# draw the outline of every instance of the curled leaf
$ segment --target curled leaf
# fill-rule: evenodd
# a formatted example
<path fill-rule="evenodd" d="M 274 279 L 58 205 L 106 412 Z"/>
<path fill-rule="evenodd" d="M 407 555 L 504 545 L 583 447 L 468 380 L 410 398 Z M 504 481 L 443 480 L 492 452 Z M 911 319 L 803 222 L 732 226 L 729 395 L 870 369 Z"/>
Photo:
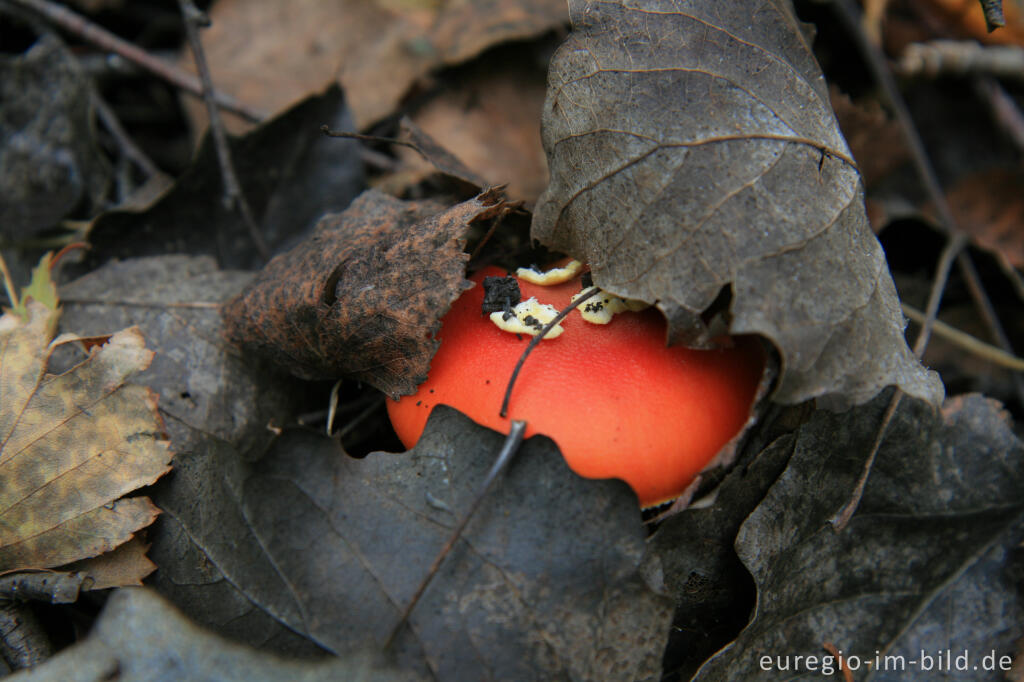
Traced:
<path fill-rule="evenodd" d="M 371 190 L 361 195 L 344 213 L 325 215 L 311 238 L 272 260 L 245 292 L 224 306 L 227 334 L 234 342 L 271 359 L 298 377 L 323 379 L 345 375 L 361 380 L 395 397 L 411 393 L 426 377 L 430 361 L 439 343 L 433 336 L 439 328 L 439 319 L 468 284 L 463 275 L 468 255 L 463 252 L 465 236 L 472 222 L 502 215 L 510 206 L 493 190 L 444 210 L 434 202 L 405 202 Z"/>
<path fill-rule="evenodd" d="M 569 0 L 574 30 L 552 60 L 542 131 L 553 179 L 537 205 L 532 234 L 542 242 L 591 263 L 595 284 L 620 296 L 655 302 L 668 318 L 672 342 L 701 343 L 708 335 L 699 317 L 725 289 L 731 288 L 732 334 L 760 334 L 772 340 L 783 358 L 783 372 L 775 399 L 792 403 L 826 395 L 841 403 L 863 403 L 888 384 L 937 404 L 944 394 L 938 376 L 923 369 L 905 344 L 903 318 L 882 250 L 867 225 L 859 174 L 835 122 L 823 78 L 788 3 L 765 2 L 754 12 L 745 4 Z"/>

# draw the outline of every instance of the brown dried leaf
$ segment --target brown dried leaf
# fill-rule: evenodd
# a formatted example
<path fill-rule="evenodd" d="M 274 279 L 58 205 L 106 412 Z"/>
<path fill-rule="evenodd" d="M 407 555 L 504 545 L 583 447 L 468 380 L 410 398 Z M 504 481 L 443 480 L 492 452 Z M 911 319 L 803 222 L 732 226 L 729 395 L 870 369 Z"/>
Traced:
<path fill-rule="evenodd" d="M 672 342 L 700 342 L 708 335 L 699 317 L 727 286 L 732 288 L 732 333 L 757 333 L 770 339 L 781 352 L 784 370 L 774 398 L 787 404 L 827 395 L 835 406 L 866 401 L 886 385 L 897 384 L 908 393 L 936 404 L 942 400 L 942 383 L 917 362 L 903 338 L 904 321 L 881 247 L 868 228 L 858 173 L 835 122 L 820 70 L 787 2 L 761 4 L 753 17 L 746 3 L 693 2 L 684 10 L 669 2 L 569 0 L 574 31 L 552 60 L 542 133 L 553 180 L 537 205 L 532 234 L 545 244 L 590 262 L 597 285 L 618 295 L 655 302 L 668 318 Z"/>
<path fill-rule="evenodd" d="M 131 540 L 102 555 L 73 563 L 61 568 L 84 576 L 83 590 L 101 590 L 115 587 L 142 586 L 142 580 L 158 568 L 146 555 L 151 545 L 139 535 L 135 535 Z"/>
<path fill-rule="evenodd" d="M 836 114 L 837 121 L 857 163 L 864 183 L 868 188 L 910 159 L 910 153 L 898 122 L 891 118 L 876 99 L 854 100 L 834 87 L 830 91 L 830 100 Z"/>
<path fill-rule="evenodd" d="M 993 44 L 1009 44 L 1024 45 L 1024 9 L 1020 3 L 1014 0 L 1009 0 L 1002 2 L 1006 25 L 994 31 L 988 31 L 981 3 L 977 0 L 916 0 L 915 2 L 933 23 L 938 22 L 943 30 L 956 36 L 970 37 L 984 43 Z M 927 23 L 917 20 L 917 24 Z"/>
<path fill-rule="evenodd" d="M 324 379 L 345 375 L 361 380 L 395 397 L 412 393 L 424 379 L 439 341 L 431 337 L 439 330 L 439 319 L 468 284 L 464 277 L 466 232 L 474 221 L 495 217 L 509 210 L 509 205 L 493 190 L 445 210 L 434 202 L 405 202 L 371 190 L 358 197 L 345 212 L 324 216 L 310 239 L 272 260 L 245 292 L 225 306 L 225 323 L 229 339 L 249 350 L 266 356 L 299 377 Z"/>
<path fill-rule="evenodd" d="M 464 164 L 459 157 L 421 128 L 411 118 L 403 117 L 400 123 L 400 134 L 402 139 L 414 145 L 416 149 L 403 146 L 398 149 L 414 156 L 419 163 L 420 168 L 430 169 L 420 173 L 422 177 L 438 172 L 472 187 L 475 193 L 486 187 L 501 183 L 489 183 Z"/>
<path fill-rule="evenodd" d="M 0 529 L 0 571 L 57 566 L 106 552 L 129 540 L 134 532 L 151 523 L 159 512 L 147 498 L 118 499 L 168 472 L 171 457 L 151 390 L 124 383 L 128 376 L 146 368 L 152 357 L 137 329 L 132 328 L 113 334 L 105 345 L 93 348 L 87 360 L 58 376 L 46 374 L 47 361 L 58 342 L 49 342 L 58 312 L 30 299 L 25 318 L 9 312 L 0 317 Z"/>
<path fill-rule="evenodd" d="M 507 64 L 500 71 L 490 67 L 453 83 L 415 113 L 412 118 L 422 130 L 450 151 L 490 185 L 504 184 L 510 197 L 534 203 L 547 184 L 547 167 L 540 136 L 540 123 L 545 93 L 545 74 L 517 64 Z M 432 172 L 430 165 L 410 149 L 395 148 L 404 163 L 423 172 Z"/>
<path fill-rule="evenodd" d="M 315 0 L 300 0 L 283 5 L 275 0 L 221 0 L 211 9 L 212 27 L 203 34 L 204 51 L 219 86 L 254 107 L 273 113 L 337 78 L 348 95 L 358 128 L 362 129 L 393 112 L 411 86 L 434 69 L 463 62 L 499 43 L 537 36 L 565 24 L 568 19 L 564 0 L 444 0 L 437 2 L 411 3 L 393 0 L 322 2 Z"/>
<path fill-rule="evenodd" d="M 947 194 L 947 200 L 959 227 L 980 247 L 993 253 L 1014 267 L 1024 267 L 1024 196 L 1020 193 L 1024 183 L 1024 173 L 1015 169 L 993 169 L 984 172 L 968 176 L 956 184 Z"/>

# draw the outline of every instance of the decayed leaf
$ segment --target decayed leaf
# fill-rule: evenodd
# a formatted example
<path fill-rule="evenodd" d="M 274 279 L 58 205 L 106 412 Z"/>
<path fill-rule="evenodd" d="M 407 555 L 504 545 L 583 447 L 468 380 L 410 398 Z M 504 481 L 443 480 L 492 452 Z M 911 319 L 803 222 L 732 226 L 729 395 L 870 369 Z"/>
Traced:
<path fill-rule="evenodd" d="M 0 317 L 0 543 L 0 571 L 57 566 L 106 552 L 129 540 L 134 532 L 152 522 L 159 510 L 146 498 L 121 498 L 128 493 L 157 479 L 169 470 L 170 454 L 152 392 L 143 387 L 123 384 L 129 375 L 147 368 L 152 356 L 137 329 L 131 328 L 114 334 L 105 344 L 92 350 L 88 359 L 61 375 L 46 374 L 57 311 L 29 298 L 25 317 L 9 312 Z"/>
<path fill-rule="evenodd" d="M 95 682 L 115 679 L 121 682 L 275 682 L 282 680 L 298 680 L 304 682 L 417 682 L 423 679 L 407 671 L 398 671 L 387 666 L 370 652 L 361 652 L 343 660 L 335 659 L 306 663 L 286 660 L 224 640 L 197 627 L 152 591 L 140 588 L 126 588 L 113 594 L 87 638 L 62 651 L 43 664 L 11 675 L 8 679 L 19 682 Z"/>
<path fill-rule="evenodd" d="M 542 133 L 553 180 L 537 205 L 532 234 L 544 243 L 590 262 L 596 284 L 621 296 L 654 301 L 667 316 L 673 342 L 700 340 L 704 332 L 699 316 L 728 285 L 732 290 L 732 333 L 756 333 L 770 338 L 782 354 L 783 372 L 775 398 L 786 403 L 827 395 L 839 403 L 867 401 L 884 386 L 896 384 L 910 394 L 938 404 L 944 391 L 937 375 L 924 371 L 905 345 L 903 319 L 882 250 L 868 228 L 857 170 L 835 123 L 824 82 L 797 21 L 782 0 L 760 5 L 754 15 L 746 3 L 693 2 L 684 9 L 671 2 L 570 0 L 574 31 L 552 60 Z"/>
<path fill-rule="evenodd" d="M 337 78 L 351 98 L 356 124 L 360 130 L 392 113 L 411 85 L 434 69 L 468 60 L 493 45 L 537 36 L 563 25 L 567 20 L 564 0 L 446 0 L 410 3 L 399 0 L 348 0 L 326 3 L 315 0 L 290 1 L 286 9 L 274 0 L 222 0 L 211 9 L 212 27 L 203 34 L 204 48 L 219 87 L 262 110 L 275 111 Z"/>
<path fill-rule="evenodd" d="M 967 679 L 993 679 L 991 671 L 981 674 L 980 657 L 985 654 L 1012 655 L 1015 643 L 1024 633 L 1024 604 L 1014 576 L 1021 562 L 1017 548 L 1024 537 L 1024 445 L 1015 437 L 999 404 L 977 395 L 949 400 L 940 415 L 921 401 L 904 400 L 879 452 L 858 510 L 845 530 L 837 533 L 828 522 L 848 500 L 889 397 L 885 395 L 842 416 L 820 411 L 797 432 L 790 461 L 759 506 L 745 520 L 736 538 L 736 551 L 756 583 L 758 595 L 751 622 L 738 638 L 703 666 L 697 680 L 774 680 L 779 678 L 775 655 L 823 655 L 822 642 L 832 642 L 848 657 L 859 656 L 864 669 L 877 651 L 909 661 L 939 650 L 970 651 L 977 672 L 957 672 Z M 874 671 L 879 679 L 905 679 L 913 663 L 904 670 Z M 774 659 L 767 669 L 761 664 L 763 654 Z"/>
<path fill-rule="evenodd" d="M 425 378 L 438 341 L 432 337 L 439 328 L 439 319 L 468 284 L 463 275 L 468 255 L 463 252 L 466 234 L 472 222 L 496 217 L 510 209 L 497 191 L 490 191 L 445 210 L 434 202 L 404 202 L 371 190 L 361 195 L 344 213 L 324 216 L 311 238 L 271 261 L 250 288 L 224 308 L 228 336 L 244 348 L 275 360 L 276 364 L 300 377 L 324 379 L 346 375 L 363 381 L 394 397 L 412 393 Z"/>

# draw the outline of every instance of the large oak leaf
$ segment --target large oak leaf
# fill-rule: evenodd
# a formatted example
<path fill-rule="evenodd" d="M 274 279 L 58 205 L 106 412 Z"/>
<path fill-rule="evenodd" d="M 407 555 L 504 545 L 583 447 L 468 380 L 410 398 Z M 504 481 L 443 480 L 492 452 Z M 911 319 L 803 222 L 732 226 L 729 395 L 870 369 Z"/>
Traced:
<path fill-rule="evenodd" d="M 668 318 L 672 343 L 706 341 L 700 317 L 725 288 L 731 287 L 732 333 L 758 333 L 770 339 L 782 354 L 783 374 L 774 398 L 788 403 L 826 395 L 840 403 L 863 403 L 888 384 L 937 404 L 944 394 L 938 376 L 923 369 L 908 349 L 903 334 L 904 322 L 883 253 L 867 224 L 858 171 L 834 120 L 825 83 L 801 28 L 784 0 L 751 5 L 707 0 L 569 0 L 573 31 L 552 60 L 542 131 L 553 179 L 537 206 L 532 234 L 545 244 L 589 261 L 598 285 L 617 294 L 656 302 Z"/>

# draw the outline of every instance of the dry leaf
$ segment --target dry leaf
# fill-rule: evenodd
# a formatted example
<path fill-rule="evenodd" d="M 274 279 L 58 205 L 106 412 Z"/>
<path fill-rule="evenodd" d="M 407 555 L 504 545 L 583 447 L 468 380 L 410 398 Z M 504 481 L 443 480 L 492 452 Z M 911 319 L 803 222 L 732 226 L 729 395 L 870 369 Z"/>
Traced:
<path fill-rule="evenodd" d="M 116 591 L 109 600 L 99 618 L 86 637 L 58 653 L 51 659 L 33 668 L 17 672 L 8 679 L 14 682 L 98 682 L 108 680 L 124 682 L 277 682 L 284 680 L 307 682 L 418 682 L 427 678 L 389 666 L 378 652 L 363 651 L 349 657 L 305 661 L 287 660 L 258 649 L 230 642 L 196 626 L 156 593 L 144 588 L 129 588 Z"/>
<path fill-rule="evenodd" d="M 942 22 L 945 29 L 957 35 L 968 36 L 989 44 L 1009 44 L 1024 45 L 1024 10 L 1019 0 L 1003 0 L 1002 5 L 1007 26 L 999 28 L 994 31 L 988 31 L 980 0 L 916 0 L 916 4 L 929 13 L 931 17 Z"/>
<path fill-rule="evenodd" d="M 874 183 L 880 180 L 910 159 L 910 153 L 898 123 L 888 115 L 877 100 L 869 99 L 855 101 L 834 87 L 830 89 L 830 101 L 835 111 L 838 123 L 857 163 L 865 185 L 870 189 Z"/>
<path fill-rule="evenodd" d="M 534 202 L 547 185 L 547 166 L 540 138 L 540 122 L 545 92 L 545 74 L 510 63 L 501 70 L 488 69 L 459 80 L 413 114 L 413 120 L 425 132 L 492 185 L 507 185 L 506 192 L 512 198 Z M 425 173 L 434 169 L 411 149 L 395 148 L 403 162 Z"/>
<path fill-rule="evenodd" d="M 839 416 L 821 410 L 795 432 L 789 461 L 758 506 L 744 519 L 731 546 L 756 583 L 757 597 L 749 622 L 738 638 L 707 661 L 696 680 L 778 680 L 775 656 L 819 653 L 822 641 L 833 641 L 850 657 L 859 656 L 865 672 L 878 650 L 907 662 L 905 668 L 873 669 L 871 679 L 929 679 L 910 672 L 922 653 L 954 648 L 954 656 L 968 650 L 975 668 L 957 671 L 965 680 L 1001 679 L 998 672 L 983 671 L 980 658 L 985 654 L 1010 655 L 1024 628 L 1024 600 L 1019 591 L 1020 544 L 1024 536 L 1024 444 L 1015 435 L 1003 406 L 978 394 L 948 399 L 940 412 L 919 400 L 904 400 L 886 434 L 859 507 L 846 529 L 836 533 L 829 522 L 846 502 L 861 473 L 864 458 L 890 396 L 884 396 Z M 772 668 L 762 666 L 762 653 L 771 655 Z M 680 553 L 675 567 L 694 562 Z M 791 669 L 786 679 L 805 678 Z M 667 551 L 686 551 L 677 544 Z"/>
<path fill-rule="evenodd" d="M 980 173 L 971 175 L 958 182 L 947 194 L 947 200 L 959 227 L 980 247 L 991 252 L 1013 267 L 1024 267 L 1024 196 L 1020 193 L 1024 183 L 1024 173 L 1015 169 L 993 169 Z"/>
<path fill-rule="evenodd" d="M 570 471 L 551 440 L 537 436 L 524 442 L 502 479 L 494 486 L 435 577 L 390 651 L 409 670 L 428 669 L 436 680 L 618 680 L 657 679 L 672 605 L 639 570 L 646 538 L 633 492 L 623 482 L 584 480 Z M 307 432 L 289 429 L 249 470 L 213 468 L 235 494 L 179 501 L 187 507 L 184 530 L 252 602 L 337 655 L 382 646 L 454 525 L 474 497 L 505 437 L 442 405 L 434 411 L 417 446 L 407 454 L 373 453 L 360 460 L 345 456 L 336 441 Z M 202 518 L 229 518 L 239 506 L 261 553 L 242 557 L 233 546 L 238 536 L 223 537 Z M 207 578 L 204 593 L 215 593 L 214 581 Z"/>
<path fill-rule="evenodd" d="M 392 0 L 326 2 L 303 0 L 282 4 L 274 0 L 221 0 L 211 10 L 212 27 L 202 35 L 205 52 L 218 86 L 246 103 L 269 112 L 277 111 L 337 78 L 347 93 L 359 130 L 392 113 L 411 86 L 434 69 L 466 61 L 495 44 L 538 36 L 567 22 L 564 0 L 446 0 L 418 4 Z"/>
<path fill-rule="evenodd" d="M 101 590 L 115 587 L 142 586 L 142 580 L 155 571 L 157 567 L 146 555 L 151 545 L 137 534 L 132 539 L 109 552 L 93 558 L 83 560 L 64 566 L 62 570 L 77 573 L 83 577 L 82 590 Z"/>
<path fill-rule="evenodd" d="M 114 333 L 104 345 L 93 348 L 86 360 L 61 375 L 46 374 L 48 358 L 60 341 L 50 343 L 59 311 L 30 298 L 25 302 L 23 315 L 10 311 L 0 317 L 0 542 L 0 571 L 57 566 L 106 552 L 129 540 L 134 532 L 151 523 L 159 512 L 147 497 L 121 498 L 139 487 L 150 484 L 169 470 L 170 453 L 151 390 L 123 383 L 131 375 L 146 368 L 152 358 L 137 328 Z"/>
<path fill-rule="evenodd" d="M 469 283 L 464 279 L 466 234 L 472 222 L 499 216 L 510 206 L 492 190 L 445 210 L 434 202 L 405 202 L 370 190 L 361 195 L 344 213 L 325 215 L 311 238 L 271 261 L 245 292 L 224 307 L 228 337 L 243 347 L 267 357 L 299 377 L 324 379 L 345 375 L 361 380 L 395 397 L 411 393 L 425 379 L 430 361 L 439 343 L 433 336 L 439 328 L 439 319 Z"/>
<path fill-rule="evenodd" d="M 700 317 L 725 288 L 731 288 L 732 333 L 760 334 L 770 339 L 782 355 L 782 374 L 774 399 L 788 404 L 826 395 L 838 407 L 867 400 L 891 383 L 934 404 L 942 401 L 943 387 L 937 375 L 922 368 L 905 343 L 903 317 L 882 250 L 867 224 L 859 175 L 836 124 L 822 76 L 796 19 L 782 1 L 761 5 L 753 17 L 744 3 L 695 2 L 682 11 L 672 3 L 569 1 L 574 30 L 552 60 L 542 133 L 553 180 L 537 205 L 532 234 L 547 245 L 591 263 L 595 284 L 616 294 L 657 303 L 668 319 L 672 342 L 696 343 L 709 337 Z"/>

